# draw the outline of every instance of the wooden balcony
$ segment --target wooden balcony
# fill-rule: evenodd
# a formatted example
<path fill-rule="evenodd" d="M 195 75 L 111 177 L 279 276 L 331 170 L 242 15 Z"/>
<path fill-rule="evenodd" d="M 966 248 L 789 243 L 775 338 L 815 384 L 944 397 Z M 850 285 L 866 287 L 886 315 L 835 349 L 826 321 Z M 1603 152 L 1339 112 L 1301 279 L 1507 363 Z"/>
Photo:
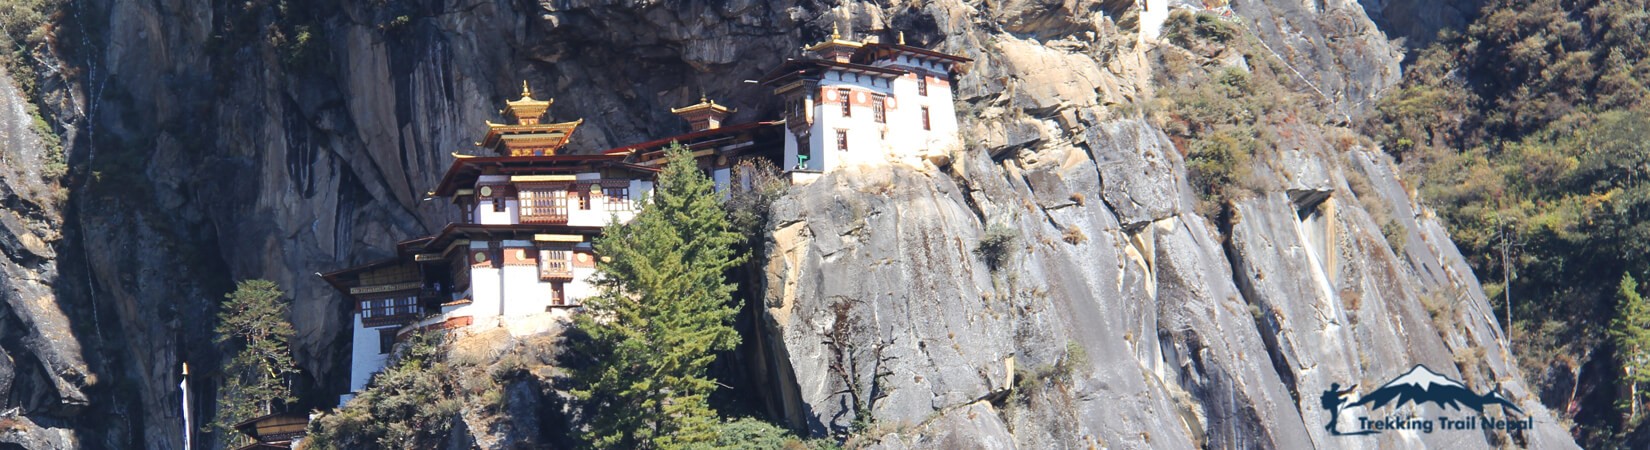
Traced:
<path fill-rule="evenodd" d="M 540 278 L 544 281 L 572 281 L 573 277 L 571 261 L 564 259 L 545 259 L 540 261 Z"/>
<path fill-rule="evenodd" d="M 545 212 L 533 211 L 529 212 L 524 210 L 519 217 L 519 222 L 522 224 L 564 225 L 568 223 L 569 216 L 565 210 L 559 211 Z"/>

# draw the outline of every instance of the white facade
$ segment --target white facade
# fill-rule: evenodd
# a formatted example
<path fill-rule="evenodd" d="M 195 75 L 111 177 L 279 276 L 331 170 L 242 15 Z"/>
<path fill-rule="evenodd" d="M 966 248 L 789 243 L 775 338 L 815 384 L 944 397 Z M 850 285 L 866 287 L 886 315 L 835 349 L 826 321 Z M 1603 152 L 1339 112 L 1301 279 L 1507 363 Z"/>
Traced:
<path fill-rule="evenodd" d="M 871 67 L 898 70 L 899 74 L 878 73 L 845 67 L 830 67 L 822 71 L 818 78 L 787 93 L 792 104 L 801 103 L 806 114 L 786 119 L 806 121 L 804 137 L 796 133 L 802 127 L 787 126 L 783 169 L 796 172 L 829 172 L 839 168 L 894 163 L 920 165 L 924 159 L 949 155 L 961 146 L 948 63 L 899 53 L 891 58 L 872 62 Z M 806 153 L 810 158 L 804 166 L 798 164 L 798 153 Z M 883 113 L 879 120 L 877 109 L 880 103 Z M 847 101 L 846 115 L 842 104 Z"/>
<path fill-rule="evenodd" d="M 372 376 L 384 368 L 390 355 L 383 341 L 389 329 L 397 336 L 422 328 L 451 328 L 471 326 L 509 326 L 512 320 L 532 318 L 522 323 L 539 323 L 544 316 L 565 317 L 585 299 L 598 293 L 593 284 L 595 257 L 589 236 L 572 230 L 601 228 L 616 220 L 626 223 L 633 218 L 640 203 L 650 194 L 654 183 L 644 180 L 603 180 L 597 172 L 546 181 L 544 177 L 481 175 L 469 195 L 476 195 L 476 201 L 465 203 L 464 222 L 479 225 L 522 225 L 523 208 L 521 191 L 533 189 L 535 195 L 560 187 L 559 198 L 566 201 L 565 220 L 546 224 L 545 232 L 533 234 L 533 239 L 470 240 L 459 249 L 461 264 L 468 264 L 468 288 L 454 293 L 437 315 L 410 323 L 367 326 L 359 309 L 354 315 L 350 388 L 352 393 L 341 397 L 340 405 L 369 384 Z M 546 279 L 546 262 L 552 257 L 561 262 L 564 276 Z M 583 189 L 588 201 L 580 203 L 581 192 L 573 189 Z M 498 195 L 499 208 L 487 195 Z M 482 191 L 485 185 L 495 192 Z M 626 196 L 608 195 L 622 192 Z M 592 184 L 600 189 L 590 191 Z"/>
<path fill-rule="evenodd" d="M 366 387 L 372 376 L 383 368 L 387 361 L 388 353 L 380 353 L 380 334 L 376 329 L 364 327 L 361 316 L 358 312 L 353 318 L 354 334 L 352 341 L 352 350 L 350 392 L 358 392 Z M 347 401 L 349 396 L 345 397 L 340 402 Z"/>

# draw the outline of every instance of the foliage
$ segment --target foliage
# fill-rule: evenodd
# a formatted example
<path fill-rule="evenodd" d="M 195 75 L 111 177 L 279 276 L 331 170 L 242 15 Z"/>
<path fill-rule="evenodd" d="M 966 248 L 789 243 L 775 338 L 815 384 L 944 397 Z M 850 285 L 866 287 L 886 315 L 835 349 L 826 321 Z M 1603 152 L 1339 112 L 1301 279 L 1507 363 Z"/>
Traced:
<path fill-rule="evenodd" d="M 1016 255 L 1016 243 L 1019 238 L 1019 231 L 1011 226 L 999 223 L 995 223 L 988 226 L 978 245 L 974 250 L 975 254 L 984 260 L 990 270 L 995 271 L 1002 267 Z"/>
<path fill-rule="evenodd" d="M 233 433 L 232 425 L 241 421 L 273 412 L 276 403 L 286 404 L 295 400 L 287 383 L 287 377 L 298 372 L 287 343 L 295 332 L 287 317 L 287 305 L 282 299 L 283 294 L 274 283 L 266 280 L 246 280 L 239 283 L 236 290 L 226 296 L 229 300 L 222 305 L 218 318 L 215 342 L 240 348 L 222 369 L 226 377 L 219 392 L 215 425 L 220 432 Z"/>
<path fill-rule="evenodd" d="M 1650 80 L 1649 0 L 1492 0 L 1462 34 L 1443 34 L 1436 45 L 1423 51 L 1407 69 L 1403 85 L 1381 100 L 1368 127 L 1401 162 L 1427 203 L 1434 205 L 1499 311 L 1506 311 L 1510 293 L 1511 317 L 1503 317 L 1527 374 L 1540 374 L 1553 364 L 1581 365 L 1566 355 L 1586 355 L 1612 337 L 1603 332 L 1622 316 L 1613 287 L 1620 272 L 1643 273 L 1650 268 L 1650 144 L 1650 91 L 1644 80 Z M 1610 441 L 1584 440 L 1584 446 L 1614 446 Z M 1588 433 L 1584 439 L 1612 439 L 1608 433 Z M 1604 424 L 1580 424 L 1584 429 Z"/>
<path fill-rule="evenodd" d="M 835 442 L 823 439 L 805 440 L 785 429 L 767 422 L 751 418 L 742 418 L 724 422 L 718 426 L 716 440 L 710 444 L 709 448 L 725 450 L 769 450 L 774 449 L 797 450 L 827 450 L 837 448 Z"/>
<path fill-rule="evenodd" d="M 24 79 L 32 78 L 25 69 L 29 63 L 30 54 L 49 41 L 53 35 L 52 18 L 62 7 L 63 0 L 9 0 L 0 3 L 0 61 L 20 82 Z"/>
<path fill-rule="evenodd" d="M 1163 26 L 1163 36 L 1170 42 L 1181 47 L 1191 49 L 1205 44 L 1222 45 L 1230 43 L 1239 37 L 1240 31 L 1233 25 L 1212 14 L 1193 14 L 1182 11 L 1178 11 L 1170 15 Z"/>
<path fill-rule="evenodd" d="M 1193 14 L 1177 10 L 1165 25 L 1164 33 L 1179 49 L 1159 50 L 1158 57 L 1163 69 L 1152 117 L 1184 153 L 1191 186 L 1200 196 L 1199 212 L 1210 217 L 1223 212 L 1227 203 L 1257 189 L 1253 165 L 1269 149 L 1287 145 L 1278 130 L 1296 128 L 1303 124 L 1322 124 L 1324 115 L 1314 98 L 1308 97 L 1292 86 L 1288 69 L 1269 52 L 1263 50 L 1253 36 L 1209 14 Z M 1247 66 L 1228 66 L 1228 56 L 1241 56 Z"/>
<path fill-rule="evenodd" d="M 1616 315 L 1608 332 L 1617 349 L 1618 360 L 1622 370 L 1621 381 L 1632 394 L 1618 399 L 1618 406 L 1632 411 L 1631 418 L 1636 418 L 1641 399 L 1650 391 L 1640 392 L 1637 387 L 1650 382 L 1650 305 L 1640 292 L 1638 282 L 1629 274 L 1624 274 L 1619 285 Z"/>
<path fill-rule="evenodd" d="M 374 377 L 371 384 L 339 410 L 321 416 L 312 422 L 306 442 L 315 450 L 433 448 L 443 441 L 451 430 L 452 419 L 464 407 L 456 385 L 458 377 L 453 367 L 446 359 L 441 333 L 418 333 L 400 346 L 390 365 Z"/>
<path fill-rule="evenodd" d="M 718 419 L 706 400 L 717 385 L 706 373 L 717 352 L 733 349 L 740 338 L 731 323 L 738 309 L 731 302 L 734 285 L 727 281 L 726 273 L 744 260 L 733 248 L 743 238 L 731 230 L 711 180 L 703 175 L 686 147 L 672 144 L 652 197 L 630 223 L 609 226 L 595 244 L 597 253 L 602 255 L 595 283 L 601 293 L 584 301 L 587 312 L 576 317 L 576 326 L 590 335 L 588 340 L 578 343 L 579 351 L 593 360 L 591 366 L 575 369 L 573 394 L 591 410 L 586 439 L 598 448 L 671 448 L 709 442 L 714 439 Z"/>
<path fill-rule="evenodd" d="M 740 234 L 747 236 L 762 236 L 770 216 L 772 203 L 784 194 L 789 184 L 775 165 L 764 159 L 742 161 L 734 166 L 724 207 L 727 211 L 731 228 Z"/>

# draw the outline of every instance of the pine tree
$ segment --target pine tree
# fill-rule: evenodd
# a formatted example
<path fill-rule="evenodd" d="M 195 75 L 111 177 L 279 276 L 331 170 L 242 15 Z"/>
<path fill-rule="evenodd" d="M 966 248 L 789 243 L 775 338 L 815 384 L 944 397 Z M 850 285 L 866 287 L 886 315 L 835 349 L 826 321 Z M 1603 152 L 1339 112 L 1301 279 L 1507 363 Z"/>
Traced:
<path fill-rule="evenodd" d="M 284 294 L 273 282 L 265 280 L 247 280 L 239 283 L 235 291 L 227 295 L 228 301 L 221 305 L 215 340 L 219 345 L 227 344 L 240 349 L 223 365 L 224 383 L 219 390 L 215 427 L 226 433 L 233 433 L 231 426 L 239 421 L 271 413 L 276 402 L 289 403 L 295 400 L 286 384 L 288 375 L 298 373 L 287 343 L 295 332 L 287 317 L 287 305 L 282 299 Z"/>
<path fill-rule="evenodd" d="M 653 194 L 630 223 L 609 226 L 594 245 L 599 256 L 597 285 L 601 293 L 584 301 L 587 312 L 577 317 L 575 325 L 590 335 L 580 352 L 594 361 L 574 374 L 579 386 L 574 392 L 592 411 L 587 440 L 597 448 L 676 448 L 713 441 L 718 420 L 707 399 L 717 385 L 706 373 L 717 352 L 733 349 L 740 337 L 731 325 L 738 309 L 731 299 L 735 286 L 727 281 L 727 271 L 743 261 L 733 247 L 742 238 L 732 231 L 711 180 L 701 173 L 687 148 L 673 144 L 667 151 L 667 161 L 658 178 Z"/>
<path fill-rule="evenodd" d="M 1615 345 L 1622 372 L 1621 382 L 1625 384 L 1630 394 L 1620 400 L 1618 406 L 1629 411 L 1629 420 L 1638 418 L 1642 398 L 1638 386 L 1650 381 L 1650 341 L 1650 303 L 1639 293 L 1637 281 L 1629 274 L 1624 274 L 1619 286 L 1617 312 L 1609 331 L 1611 337 Z"/>

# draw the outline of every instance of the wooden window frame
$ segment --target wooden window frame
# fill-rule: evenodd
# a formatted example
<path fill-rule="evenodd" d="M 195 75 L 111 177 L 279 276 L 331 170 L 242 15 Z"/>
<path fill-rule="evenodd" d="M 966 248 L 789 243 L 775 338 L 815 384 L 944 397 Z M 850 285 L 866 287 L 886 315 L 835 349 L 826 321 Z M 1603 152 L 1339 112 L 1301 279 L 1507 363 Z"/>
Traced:
<path fill-rule="evenodd" d="M 629 186 L 613 186 L 603 185 L 603 194 L 606 206 L 606 211 L 630 211 L 632 207 L 629 195 Z"/>
<path fill-rule="evenodd" d="M 928 96 L 928 89 L 927 76 L 923 74 L 917 74 L 917 79 L 918 95 L 923 96 Z"/>
<path fill-rule="evenodd" d="M 570 211 L 568 185 L 535 185 L 521 187 L 518 191 L 518 222 L 525 224 L 563 224 L 567 223 Z"/>
<path fill-rule="evenodd" d="M 384 328 L 379 330 L 379 354 L 388 354 L 392 352 L 396 341 L 397 332 L 397 328 Z"/>
<path fill-rule="evenodd" d="M 886 101 L 886 97 L 882 95 L 873 95 L 873 107 L 874 119 L 876 123 L 883 124 L 887 124 Z"/>
<path fill-rule="evenodd" d="M 551 292 L 552 297 L 550 301 L 551 306 L 561 307 L 562 306 L 570 306 L 565 292 L 566 291 L 564 282 L 553 282 L 551 285 Z"/>
<path fill-rule="evenodd" d="M 841 108 L 841 113 L 842 117 L 852 117 L 851 112 L 851 99 L 853 94 L 851 89 L 845 88 L 838 88 L 838 93 L 840 98 Z"/>
<path fill-rule="evenodd" d="M 921 115 L 922 125 L 924 130 L 932 130 L 931 125 L 930 114 L 930 110 L 926 105 L 921 108 Z"/>
<path fill-rule="evenodd" d="M 538 267 L 541 281 L 570 281 L 573 277 L 572 250 L 564 248 L 545 248 L 539 250 Z"/>
<path fill-rule="evenodd" d="M 838 150 L 844 152 L 848 151 L 848 131 L 844 129 L 838 129 L 836 132 Z"/>
<path fill-rule="evenodd" d="M 370 327 L 375 327 L 398 323 L 402 323 L 418 316 L 421 311 L 419 304 L 417 291 L 411 291 L 382 296 L 357 301 L 363 326 Z"/>

